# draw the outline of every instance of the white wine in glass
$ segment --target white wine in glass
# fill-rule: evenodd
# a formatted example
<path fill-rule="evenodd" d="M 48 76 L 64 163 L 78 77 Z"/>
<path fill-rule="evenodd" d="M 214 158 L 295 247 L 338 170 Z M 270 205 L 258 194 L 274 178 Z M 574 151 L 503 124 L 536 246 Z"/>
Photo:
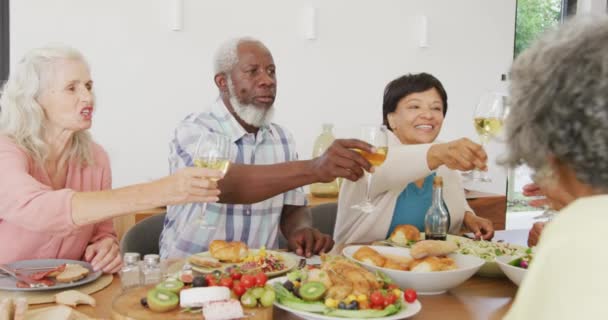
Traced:
<path fill-rule="evenodd" d="M 503 124 L 503 119 L 499 118 L 495 118 L 489 117 L 491 118 L 475 117 L 474 122 L 475 128 L 481 140 L 487 140 L 484 143 L 492 137 L 497 136 L 500 132 L 502 128 Z"/>
<path fill-rule="evenodd" d="M 216 159 L 212 160 L 200 159 L 195 159 L 193 164 L 197 167 L 202 168 L 206 168 L 220 171 L 224 174 L 227 172 L 230 165 L 230 160 L 228 159 Z M 218 181 L 220 179 L 216 178 L 210 178 L 210 180 L 214 181 Z"/>
<path fill-rule="evenodd" d="M 231 141 L 228 136 L 209 134 L 204 134 L 199 137 L 195 151 L 193 162 L 196 167 L 212 169 L 221 171 L 225 175 L 230 165 L 230 155 Z M 202 203 L 201 215 L 199 223 L 200 227 L 204 229 L 214 229 L 216 226 L 209 224 L 205 219 L 205 214 L 207 203 Z M 215 181 L 220 180 L 217 178 L 213 178 L 210 180 Z"/>
<path fill-rule="evenodd" d="M 479 135 L 481 145 L 483 146 L 493 138 L 494 138 L 501 132 L 506 112 L 506 96 L 500 93 L 492 92 L 482 95 L 474 112 L 474 126 L 478 135 Z M 480 171 L 476 169 L 472 172 L 474 180 L 482 182 L 490 182 L 492 181 L 486 171 Z"/>
<path fill-rule="evenodd" d="M 376 152 L 371 153 L 358 149 L 353 150 L 359 153 L 375 167 L 380 166 L 386 159 L 388 152 L 388 138 L 386 126 L 382 125 L 380 126 L 366 126 L 362 127 L 359 135 L 360 140 L 364 141 L 374 146 Z M 358 204 L 352 206 L 351 208 L 359 210 L 365 213 L 370 213 L 374 211 L 375 207 L 371 201 L 370 197 L 370 193 L 372 177 L 372 173 L 366 173 L 368 179 L 367 182 L 366 196 L 365 200 Z"/>
<path fill-rule="evenodd" d="M 386 157 L 388 153 L 388 147 L 376 147 L 376 151 L 375 153 L 371 153 L 358 149 L 352 149 L 355 151 L 359 153 L 374 166 L 376 167 L 382 165 L 382 164 L 386 159 Z"/>

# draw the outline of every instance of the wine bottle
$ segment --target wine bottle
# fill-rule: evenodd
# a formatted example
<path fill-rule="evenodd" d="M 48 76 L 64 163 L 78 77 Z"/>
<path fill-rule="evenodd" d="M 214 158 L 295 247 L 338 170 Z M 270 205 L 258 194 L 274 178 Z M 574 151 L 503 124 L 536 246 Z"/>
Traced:
<path fill-rule="evenodd" d="M 313 152 L 313 158 L 321 156 L 332 143 L 335 139 L 332 132 L 333 126 L 332 124 L 323 124 L 322 128 L 322 132 L 317 138 L 314 145 Z M 310 186 L 310 191 L 314 197 L 324 197 L 328 198 L 337 197 L 339 192 L 339 185 L 337 179 L 327 183 L 315 183 Z"/>
<path fill-rule="evenodd" d="M 432 203 L 425 216 L 425 238 L 431 240 L 446 240 L 450 223 L 450 219 L 448 211 L 444 203 L 442 195 L 443 181 L 442 177 L 436 176 L 433 181 L 433 192 Z"/>

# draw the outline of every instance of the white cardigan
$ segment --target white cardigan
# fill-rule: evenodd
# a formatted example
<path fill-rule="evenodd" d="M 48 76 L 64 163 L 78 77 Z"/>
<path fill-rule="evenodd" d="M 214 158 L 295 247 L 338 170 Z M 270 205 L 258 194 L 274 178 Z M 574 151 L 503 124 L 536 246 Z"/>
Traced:
<path fill-rule="evenodd" d="M 344 180 L 339 195 L 336 223 L 334 231 L 334 240 L 339 244 L 369 242 L 386 238 L 390 225 L 398 197 L 407 185 L 429 175 L 432 171 L 428 168 L 427 159 L 427 153 L 432 144 L 403 145 L 393 133 L 389 131 L 388 138 L 389 150 L 386 160 L 373 174 L 370 197 L 376 208 L 373 213 L 363 213 L 350 207 L 364 200 L 367 186 L 367 179 L 363 178 L 355 182 Z M 455 234 L 460 232 L 466 210 L 475 213 L 469 206 L 466 200 L 459 173 L 444 166 L 440 166 L 436 171 L 437 175 L 444 178 L 443 197 L 450 214 L 451 222 L 449 233 Z"/>

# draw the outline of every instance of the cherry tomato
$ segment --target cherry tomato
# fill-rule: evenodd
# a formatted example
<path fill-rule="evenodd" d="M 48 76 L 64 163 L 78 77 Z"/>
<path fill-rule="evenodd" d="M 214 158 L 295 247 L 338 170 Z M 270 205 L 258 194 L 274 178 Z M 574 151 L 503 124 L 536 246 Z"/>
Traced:
<path fill-rule="evenodd" d="M 404 292 L 404 297 L 405 301 L 409 303 L 413 303 L 417 298 L 417 293 L 415 290 L 411 289 L 406 289 Z"/>
<path fill-rule="evenodd" d="M 225 277 L 221 279 L 220 278 L 219 284 L 220 286 L 229 287 L 227 288 L 232 288 L 233 286 L 233 279 L 229 277 Z"/>
<path fill-rule="evenodd" d="M 210 282 L 212 280 L 217 280 L 217 278 L 212 274 L 209 274 L 205 275 L 205 280 L 206 278 L 207 282 Z"/>
<path fill-rule="evenodd" d="M 264 287 L 266 283 L 268 278 L 267 277 L 265 273 L 261 272 L 255 275 L 256 285 L 256 286 L 263 287 Z"/>
<path fill-rule="evenodd" d="M 232 273 L 231 271 L 230 277 L 234 280 L 240 280 L 242 276 L 242 273 L 241 273 L 237 271 L 233 271 Z"/>
<path fill-rule="evenodd" d="M 383 307 L 385 299 L 380 291 L 374 291 L 370 296 L 370 302 L 372 306 L 373 307 L 374 307 L 378 306 Z"/>
<path fill-rule="evenodd" d="M 397 298 L 397 296 L 392 293 L 388 293 L 385 298 L 385 304 L 386 306 L 392 304 L 396 302 Z"/>
<path fill-rule="evenodd" d="M 250 275 L 243 275 L 241 279 L 241 284 L 247 289 L 248 289 L 255 286 L 256 282 L 256 278 L 254 276 Z"/>
<path fill-rule="evenodd" d="M 208 286 L 212 287 L 214 286 L 218 286 L 218 280 L 214 277 L 212 277 L 207 280 L 208 282 Z"/>
<path fill-rule="evenodd" d="M 243 295 L 246 291 L 247 289 L 239 282 L 235 282 L 232 288 L 232 291 L 239 297 Z"/>

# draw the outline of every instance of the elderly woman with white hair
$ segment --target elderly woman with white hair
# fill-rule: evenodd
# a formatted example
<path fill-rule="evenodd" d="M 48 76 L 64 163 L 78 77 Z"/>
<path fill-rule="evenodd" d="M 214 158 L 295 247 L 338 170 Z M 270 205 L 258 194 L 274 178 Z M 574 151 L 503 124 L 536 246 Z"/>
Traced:
<path fill-rule="evenodd" d="M 536 170 L 535 180 L 550 202 L 560 210 L 556 218 L 545 227 L 534 258 L 506 319 L 608 319 L 606 285 L 608 281 L 608 257 L 605 253 L 605 235 L 608 224 L 608 112 L 608 18 L 576 18 L 576 19 L 543 37 L 518 57 L 512 68 L 512 109 L 506 123 L 509 155 L 506 161 L 511 167 L 524 163 Z"/>
<path fill-rule="evenodd" d="M 113 274 L 120 269 L 121 259 L 117 241 L 110 218 L 126 214 L 169 204 L 216 201 L 219 194 L 216 184 L 208 179 L 222 177 L 220 171 L 197 168 L 187 168 L 167 177 L 152 182 L 111 190 L 111 173 L 109 159 L 103 148 L 93 141 L 88 130 L 91 126 L 95 108 L 93 84 L 87 63 L 78 51 L 64 46 L 49 46 L 29 51 L 17 65 L 4 87 L 0 99 L 0 170 L 2 174 L 0 181 L 0 260 L 2 264 L 25 259 L 60 258 L 90 261 L 94 269 Z"/>

